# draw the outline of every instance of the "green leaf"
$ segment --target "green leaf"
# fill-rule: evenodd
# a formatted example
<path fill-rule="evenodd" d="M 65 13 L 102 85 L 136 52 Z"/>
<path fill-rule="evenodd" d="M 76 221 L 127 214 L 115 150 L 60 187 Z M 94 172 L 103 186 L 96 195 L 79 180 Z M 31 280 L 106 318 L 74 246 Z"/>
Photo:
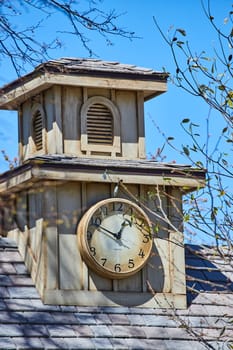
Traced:
<path fill-rule="evenodd" d="M 197 152 L 197 148 L 195 144 L 193 144 L 193 147 L 191 149 L 192 151 Z"/>
<path fill-rule="evenodd" d="M 217 207 L 213 207 L 213 208 L 211 212 L 211 220 L 214 221 L 216 217 L 218 212 L 218 208 Z"/>
<path fill-rule="evenodd" d="M 219 194 L 220 197 L 225 195 L 227 193 L 223 190 L 221 190 L 220 189 Z"/>
<path fill-rule="evenodd" d="M 228 162 L 224 159 L 222 159 L 222 164 L 223 162 L 224 166 L 228 166 Z"/>
<path fill-rule="evenodd" d="M 189 123 L 190 121 L 190 119 L 186 118 L 182 120 L 182 123 Z"/>
<path fill-rule="evenodd" d="M 178 28 L 177 30 L 181 35 L 186 36 L 186 31 L 183 29 Z"/>
<path fill-rule="evenodd" d="M 228 93 L 228 97 L 232 99 L 233 97 L 233 91 L 231 89 Z"/>
<path fill-rule="evenodd" d="M 163 177 L 163 180 L 166 181 L 171 181 L 171 178 L 167 177 Z"/>
<path fill-rule="evenodd" d="M 228 129 L 228 127 L 225 127 L 222 131 L 222 133 L 225 133 Z"/>
<path fill-rule="evenodd" d="M 174 137 L 169 136 L 167 139 L 167 141 L 171 141 L 174 140 Z"/>
<path fill-rule="evenodd" d="M 214 94 L 214 90 L 203 84 L 199 86 L 199 90 L 202 92 L 211 92 L 209 93 Z"/>
<path fill-rule="evenodd" d="M 207 61 L 211 61 L 212 60 L 208 57 L 203 56 L 200 58 Z"/>
<path fill-rule="evenodd" d="M 218 88 L 219 90 L 224 91 L 225 89 L 225 85 L 221 84 L 223 85 L 219 85 Z"/>
<path fill-rule="evenodd" d="M 204 71 L 207 72 L 208 70 L 208 68 L 202 65 L 198 65 L 198 69 L 199 68 Z"/>
<path fill-rule="evenodd" d="M 177 41 L 177 46 L 182 47 L 183 44 L 184 46 L 184 42 L 182 41 Z"/>
<path fill-rule="evenodd" d="M 197 161 L 196 164 L 198 167 L 204 167 L 203 163 L 201 161 Z"/>
<path fill-rule="evenodd" d="M 211 69 L 211 70 L 212 75 L 215 71 L 215 63 L 213 63 Z"/>
<path fill-rule="evenodd" d="M 215 93 L 213 89 L 208 88 L 207 90 L 211 93 L 214 94 Z"/>
<path fill-rule="evenodd" d="M 188 148 L 189 147 L 183 146 L 183 150 L 186 156 L 189 156 L 190 154 L 190 152 Z"/>
<path fill-rule="evenodd" d="M 226 99 L 226 104 L 229 106 L 227 107 L 233 108 L 233 101 L 230 99 Z"/>

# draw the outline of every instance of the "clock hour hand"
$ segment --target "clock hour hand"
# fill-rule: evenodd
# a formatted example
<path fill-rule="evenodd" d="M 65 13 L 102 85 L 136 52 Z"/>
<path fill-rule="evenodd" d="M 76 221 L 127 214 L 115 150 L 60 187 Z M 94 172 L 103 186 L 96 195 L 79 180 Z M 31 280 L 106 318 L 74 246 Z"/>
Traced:
<path fill-rule="evenodd" d="M 125 227 L 129 225 L 130 226 L 132 226 L 132 223 L 127 219 L 125 219 L 121 225 L 121 227 L 117 234 L 116 233 L 116 238 L 120 240 L 121 238 L 122 232 Z"/>

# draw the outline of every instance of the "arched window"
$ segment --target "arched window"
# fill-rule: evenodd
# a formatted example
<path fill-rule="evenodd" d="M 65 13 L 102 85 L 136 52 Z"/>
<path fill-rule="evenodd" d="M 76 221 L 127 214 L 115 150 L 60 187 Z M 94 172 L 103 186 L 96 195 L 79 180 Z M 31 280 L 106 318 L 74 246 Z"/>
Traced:
<path fill-rule="evenodd" d="M 87 126 L 87 134 L 88 144 L 96 144 L 113 145 L 113 137 L 114 139 L 113 130 L 113 118 L 112 113 L 106 105 L 97 103 L 90 105 L 90 106 L 87 112 L 86 122 Z"/>
<path fill-rule="evenodd" d="M 45 153 L 45 116 L 42 105 L 39 103 L 35 103 L 32 108 L 31 113 L 31 129 L 29 145 L 30 143 L 30 152 L 32 155 L 36 153 L 40 154 Z"/>
<path fill-rule="evenodd" d="M 120 118 L 120 114 L 117 108 L 113 102 L 106 98 L 102 96 L 95 96 L 88 99 L 83 105 L 81 109 L 81 150 L 86 152 L 88 154 L 108 154 L 115 155 L 121 151 L 120 142 L 120 127 L 121 123 Z"/>
<path fill-rule="evenodd" d="M 35 151 L 39 151 L 43 149 L 43 121 L 41 112 L 38 110 L 37 109 L 33 116 L 32 129 L 32 135 L 34 143 Z"/>

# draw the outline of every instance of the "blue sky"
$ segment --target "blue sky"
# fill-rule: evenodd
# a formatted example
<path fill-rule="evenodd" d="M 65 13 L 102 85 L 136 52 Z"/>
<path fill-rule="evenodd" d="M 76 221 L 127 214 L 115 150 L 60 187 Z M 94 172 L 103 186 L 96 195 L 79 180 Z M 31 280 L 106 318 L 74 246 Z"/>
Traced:
<path fill-rule="evenodd" d="M 216 36 L 211 29 L 210 25 L 204 14 L 199 0 L 166 0 L 105 0 L 101 5 L 106 9 L 115 9 L 119 13 L 124 13 L 119 19 L 118 24 L 133 31 L 141 38 L 130 41 L 119 37 L 112 38 L 114 45 L 108 47 L 100 37 L 90 33 L 91 42 L 90 44 L 93 50 L 101 59 L 117 61 L 152 68 L 160 71 L 164 67 L 169 72 L 174 72 L 174 66 L 169 50 L 155 26 L 153 18 L 154 15 L 165 33 L 169 27 L 184 28 L 187 33 L 187 38 L 195 51 L 199 52 L 204 49 L 211 57 L 216 40 Z M 163 146 L 163 139 L 154 124 L 158 125 L 161 130 L 168 136 L 175 136 L 177 144 L 189 142 L 180 126 L 180 121 L 185 118 L 190 118 L 204 126 L 208 110 L 202 102 L 190 96 L 169 83 L 168 92 L 145 104 L 146 136 L 147 155 L 153 154 L 157 148 Z M 4 149 L 11 159 L 17 155 L 17 118 L 15 113 L 0 111 L 0 150 Z M 64 46 L 60 49 L 50 53 L 53 58 L 64 57 L 85 57 L 89 55 L 82 46 L 71 37 L 62 37 Z M 219 23 L 223 25 L 223 21 L 231 7 L 231 0 L 212 0 L 213 13 L 217 16 Z M 41 39 L 55 36 L 54 29 L 59 30 L 60 14 L 44 23 L 39 34 Z M 0 85 L 3 85 L 15 79 L 16 75 L 8 61 L 4 60 L 0 66 Z M 29 13 L 15 19 L 17 26 L 21 23 L 31 23 L 36 20 L 36 14 Z M 186 162 L 177 153 L 165 148 L 164 153 L 167 157 L 166 161 L 175 160 L 180 163 Z M 6 171 L 8 166 L 0 154 L 0 171 Z M 33 67 L 26 67 L 26 71 L 31 71 Z"/>

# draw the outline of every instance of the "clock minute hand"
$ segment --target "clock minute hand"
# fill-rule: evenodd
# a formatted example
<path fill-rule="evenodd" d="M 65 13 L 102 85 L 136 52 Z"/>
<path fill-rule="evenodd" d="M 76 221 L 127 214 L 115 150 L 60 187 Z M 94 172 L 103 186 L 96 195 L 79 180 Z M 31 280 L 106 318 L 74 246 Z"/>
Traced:
<path fill-rule="evenodd" d="M 114 233 L 111 231 L 100 225 L 96 225 L 98 230 L 99 229 L 100 229 L 105 231 L 110 234 L 116 238 L 118 238 L 118 234 Z"/>

